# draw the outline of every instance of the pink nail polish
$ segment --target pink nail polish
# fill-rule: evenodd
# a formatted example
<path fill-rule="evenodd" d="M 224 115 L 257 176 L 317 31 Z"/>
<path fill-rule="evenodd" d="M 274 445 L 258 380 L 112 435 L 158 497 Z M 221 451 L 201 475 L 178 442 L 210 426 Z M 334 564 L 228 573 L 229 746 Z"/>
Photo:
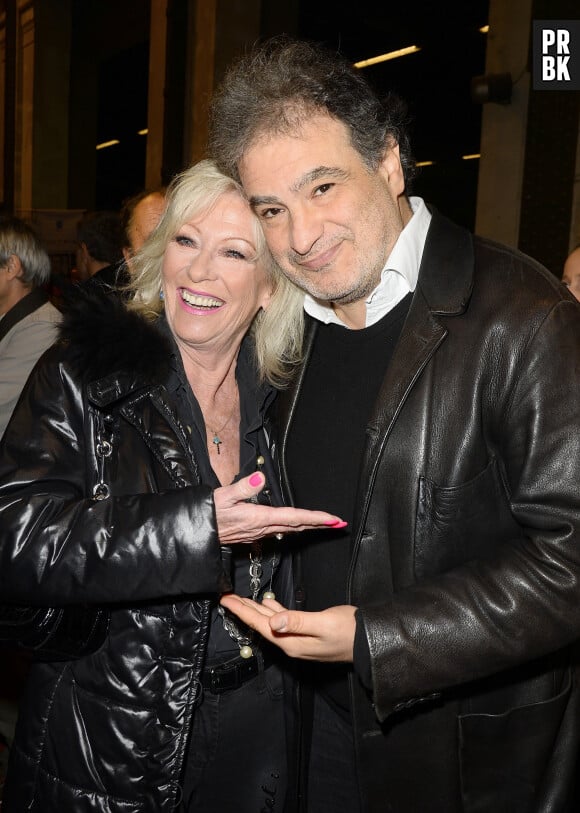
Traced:
<path fill-rule="evenodd" d="M 334 529 L 340 529 L 345 527 L 349 524 L 346 521 L 338 520 L 334 521 L 328 521 L 324 523 L 325 525 L 333 528 Z"/>
<path fill-rule="evenodd" d="M 249 482 L 251 486 L 257 486 L 262 484 L 262 477 L 259 473 L 255 473 L 249 478 Z"/>

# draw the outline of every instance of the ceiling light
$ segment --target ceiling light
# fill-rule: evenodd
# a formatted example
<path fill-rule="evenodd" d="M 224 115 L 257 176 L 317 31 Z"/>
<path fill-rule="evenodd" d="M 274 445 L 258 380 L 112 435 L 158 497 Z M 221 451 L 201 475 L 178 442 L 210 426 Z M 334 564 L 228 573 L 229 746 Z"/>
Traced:
<path fill-rule="evenodd" d="M 481 156 L 481 154 L 468 154 L 462 156 L 462 160 L 468 160 L 479 159 Z"/>
<path fill-rule="evenodd" d="M 416 162 L 415 165 L 417 167 L 431 166 L 435 164 L 435 162 L 431 160 L 428 160 L 424 161 Z"/>
<path fill-rule="evenodd" d="M 148 133 L 148 128 L 144 128 L 146 129 L 139 130 L 137 134 L 140 135 L 147 135 Z"/>
<path fill-rule="evenodd" d="M 489 24 L 488 24 L 479 28 L 479 32 L 485 34 L 489 32 L 489 28 L 490 28 Z"/>
<path fill-rule="evenodd" d="M 420 47 L 413 45 L 365 60 L 354 63 L 354 68 L 362 68 L 400 57 L 420 51 Z"/>
<path fill-rule="evenodd" d="M 103 142 L 97 145 L 95 149 L 99 150 L 112 146 L 119 144 L 120 142 L 121 141 L 115 139 L 109 141 Z"/>

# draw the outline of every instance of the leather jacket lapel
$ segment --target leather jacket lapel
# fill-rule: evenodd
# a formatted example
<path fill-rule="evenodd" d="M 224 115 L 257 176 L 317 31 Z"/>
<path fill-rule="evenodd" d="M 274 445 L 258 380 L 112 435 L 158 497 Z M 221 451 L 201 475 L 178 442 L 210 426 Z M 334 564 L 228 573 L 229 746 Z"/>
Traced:
<path fill-rule="evenodd" d="M 294 498 L 286 467 L 286 453 L 289 431 L 294 417 L 296 406 L 300 393 L 317 332 L 318 324 L 313 318 L 306 317 L 306 328 L 303 349 L 303 361 L 298 369 L 292 382 L 286 390 L 278 397 L 276 405 L 276 418 L 279 428 L 279 455 L 282 486 L 288 502 L 294 505 Z"/>
<path fill-rule="evenodd" d="M 367 438 L 359 482 L 359 492 L 355 501 L 356 512 L 353 523 L 353 532 L 355 536 L 355 550 L 358 541 L 360 528 L 365 516 L 377 471 L 380 456 L 399 413 L 419 376 L 433 354 L 444 340 L 447 333 L 445 328 L 430 311 L 419 288 L 415 293 L 405 324 L 367 426 Z"/>
<path fill-rule="evenodd" d="M 400 337 L 367 428 L 367 441 L 359 483 L 359 493 L 355 503 L 358 508 L 353 524 L 353 536 L 356 546 L 372 490 L 380 456 L 399 413 L 409 393 L 433 354 L 444 340 L 447 332 L 439 316 L 455 316 L 464 312 L 471 295 L 474 259 L 472 236 L 467 232 L 432 209 L 432 219 L 419 272 L 419 281 Z M 308 316 L 304 347 L 304 360 L 291 385 L 278 400 L 277 415 L 280 428 L 280 456 L 283 487 L 287 496 L 293 498 L 286 467 L 286 443 L 319 324 Z"/>
<path fill-rule="evenodd" d="M 367 427 L 367 443 L 363 458 L 358 494 L 355 503 L 357 510 L 353 524 L 354 552 L 353 561 L 360 542 L 360 536 L 371 497 L 381 455 L 397 418 L 410 392 L 427 364 L 447 335 L 447 330 L 439 317 L 451 317 L 461 315 L 465 310 L 472 292 L 474 265 L 473 241 L 470 234 L 433 210 L 431 225 L 428 234 L 419 273 L 418 283 L 409 312 Z"/>

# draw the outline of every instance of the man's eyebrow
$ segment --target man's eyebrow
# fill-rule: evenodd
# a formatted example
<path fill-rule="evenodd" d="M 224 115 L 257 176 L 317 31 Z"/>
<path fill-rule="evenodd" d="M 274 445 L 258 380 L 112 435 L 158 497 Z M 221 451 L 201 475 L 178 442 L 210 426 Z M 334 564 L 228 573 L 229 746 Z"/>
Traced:
<path fill-rule="evenodd" d="M 271 196 L 251 196 L 249 199 L 249 204 L 253 209 L 259 206 L 266 205 L 275 205 L 280 203 L 277 197 Z"/>
<path fill-rule="evenodd" d="M 291 188 L 291 191 L 295 192 L 299 192 L 306 186 L 318 180 L 322 177 L 332 177 L 338 179 L 344 179 L 349 175 L 345 170 L 338 167 L 330 167 L 322 165 L 324 166 L 319 166 L 309 171 L 299 178 Z"/>
<path fill-rule="evenodd" d="M 331 177 L 342 181 L 348 177 L 348 172 L 338 167 L 319 166 L 303 174 L 290 188 L 290 192 L 299 192 L 305 187 L 323 177 L 326 178 Z M 263 196 L 259 195 L 250 197 L 249 202 L 252 207 L 267 205 L 275 205 L 281 203 L 278 197 L 265 195 Z"/>

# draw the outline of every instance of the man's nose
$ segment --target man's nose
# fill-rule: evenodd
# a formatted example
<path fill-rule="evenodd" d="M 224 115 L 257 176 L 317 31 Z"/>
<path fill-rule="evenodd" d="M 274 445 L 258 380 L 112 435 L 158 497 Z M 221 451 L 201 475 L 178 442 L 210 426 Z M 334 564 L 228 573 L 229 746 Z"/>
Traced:
<path fill-rule="evenodd" d="M 305 256 L 310 252 L 317 241 L 323 235 L 323 223 L 309 207 L 301 206 L 293 211 L 291 215 L 291 223 L 290 236 L 291 248 L 298 254 Z"/>

